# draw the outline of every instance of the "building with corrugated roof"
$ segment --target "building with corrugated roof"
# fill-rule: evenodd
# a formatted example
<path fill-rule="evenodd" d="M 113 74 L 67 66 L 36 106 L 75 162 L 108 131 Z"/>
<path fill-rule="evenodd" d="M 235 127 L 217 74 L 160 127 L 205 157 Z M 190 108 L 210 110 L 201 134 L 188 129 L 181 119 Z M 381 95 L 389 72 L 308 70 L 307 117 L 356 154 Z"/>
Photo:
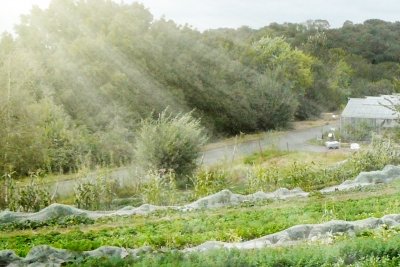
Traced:
<path fill-rule="evenodd" d="M 395 110 L 395 106 L 400 105 L 400 95 L 384 95 L 380 96 L 368 96 L 364 98 L 350 98 L 346 106 L 341 115 L 340 120 L 341 131 L 344 135 L 351 130 L 363 127 L 372 131 L 373 130 L 378 132 L 382 129 L 396 126 L 400 116 L 399 112 Z"/>

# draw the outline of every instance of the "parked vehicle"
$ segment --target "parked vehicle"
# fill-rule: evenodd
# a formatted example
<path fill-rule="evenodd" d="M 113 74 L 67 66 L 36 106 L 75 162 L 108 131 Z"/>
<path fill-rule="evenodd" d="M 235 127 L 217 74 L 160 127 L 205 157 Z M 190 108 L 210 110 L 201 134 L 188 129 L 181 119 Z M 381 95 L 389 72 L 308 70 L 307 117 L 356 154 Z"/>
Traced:
<path fill-rule="evenodd" d="M 325 146 L 329 149 L 339 149 L 340 145 L 341 144 L 337 141 L 327 141 L 326 143 L 325 141 Z"/>

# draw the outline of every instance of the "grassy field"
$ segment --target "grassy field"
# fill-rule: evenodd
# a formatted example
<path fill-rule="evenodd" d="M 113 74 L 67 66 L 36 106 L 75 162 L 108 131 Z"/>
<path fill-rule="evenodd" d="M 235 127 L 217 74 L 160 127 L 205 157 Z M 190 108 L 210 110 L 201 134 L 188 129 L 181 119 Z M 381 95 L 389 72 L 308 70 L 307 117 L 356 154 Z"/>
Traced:
<path fill-rule="evenodd" d="M 350 220 L 356 220 L 371 217 L 380 217 L 386 214 L 395 213 L 400 213 L 400 182 L 374 188 L 367 188 L 360 191 L 344 192 L 324 196 L 316 195 L 306 199 L 299 199 L 288 201 L 270 201 L 251 204 L 235 207 L 184 213 L 175 211 L 165 211 L 145 216 L 115 217 L 98 220 L 94 222 L 83 222 L 88 224 L 79 224 L 67 226 L 52 225 L 31 230 L 31 229 L 19 230 L 25 225 L 14 225 L 14 229 L 4 229 L 0 241 L 0 249 L 13 249 L 20 255 L 25 255 L 33 246 L 43 244 L 79 251 L 94 249 L 103 245 L 110 245 L 134 248 L 148 245 L 156 249 L 180 249 L 197 245 L 209 240 L 217 240 L 231 242 L 249 240 L 280 231 L 298 224 L 326 222 L 333 219 Z"/>

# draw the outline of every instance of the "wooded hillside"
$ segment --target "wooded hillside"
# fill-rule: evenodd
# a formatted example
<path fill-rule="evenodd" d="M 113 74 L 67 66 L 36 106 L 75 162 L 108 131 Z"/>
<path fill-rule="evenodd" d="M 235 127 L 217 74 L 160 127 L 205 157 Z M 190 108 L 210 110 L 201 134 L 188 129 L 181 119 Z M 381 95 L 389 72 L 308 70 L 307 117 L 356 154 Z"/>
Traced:
<path fill-rule="evenodd" d="M 47 10 L 35 8 L 16 25 L 16 35 L 4 33 L 0 41 L 0 174 L 13 171 L 22 176 L 39 169 L 49 172 L 67 172 L 75 170 L 82 164 L 120 165 L 131 161 L 136 128 L 140 120 L 159 113 L 168 107 L 169 112 L 174 113 L 194 111 L 193 115 L 201 119 L 211 135 L 218 136 L 286 127 L 290 121 L 318 115 L 320 111 L 339 110 L 349 97 L 392 93 L 400 90 L 400 24 L 371 19 L 361 24 L 346 23 L 340 29 L 330 29 L 327 21 L 312 21 L 302 24 L 273 24 L 257 30 L 244 27 L 237 29 L 220 29 L 201 32 L 187 25 L 182 26 L 164 19 L 155 20 L 144 6 L 137 4 L 119 4 L 105 0 L 87 1 L 53 0 Z"/>

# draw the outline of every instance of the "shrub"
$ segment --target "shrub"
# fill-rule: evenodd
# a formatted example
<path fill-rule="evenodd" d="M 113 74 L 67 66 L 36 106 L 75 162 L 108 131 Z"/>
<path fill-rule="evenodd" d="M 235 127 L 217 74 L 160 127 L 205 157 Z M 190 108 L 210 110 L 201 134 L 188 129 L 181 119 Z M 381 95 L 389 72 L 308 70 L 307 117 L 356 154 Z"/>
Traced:
<path fill-rule="evenodd" d="M 252 165 L 253 164 L 261 163 L 264 161 L 274 158 L 282 156 L 287 155 L 289 152 L 276 149 L 277 148 L 271 148 L 273 149 L 268 149 L 261 152 L 263 153 L 256 152 L 249 156 L 246 156 L 244 159 L 244 163 Z"/>
<path fill-rule="evenodd" d="M 286 171 L 283 175 L 286 177 L 282 180 L 285 184 L 289 184 L 293 187 L 300 187 L 304 189 L 304 190 L 308 190 L 315 184 L 317 184 L 317 173 L 315 169 L 314 170 L 314 165 L 312 162 L 311 164 L 301 163 L 295 161 L 292 164 Z"/>
<path fill-rule="evenodd" d="M 370 125 L 366 122 L 365 121 L 361 121 L 355 125 L 347 124 L 344 126 L 345 134 L 342 136 L 347 140 L 354 140 L 359 141 L 370 140 L 374 131 L 374 127 Z"/>
<path fill-rule="evenodd" d="M 118 183 L 112 179 L 108 179 L 107 175 L 101 174 L 97 176 L 96 175 L 95 179 L 83 181 L 77 184 L 75 188 L 75 194 L 74 201 L 78 208 L 93 210 L 104 208 L 110 208 L 113 199 L 116 193 L 118 187 Z"/>
<path fill-rule="evenodd" d="M 137 134 L 135 148 L 135 157 L 139 166 L 140 166 L 146 171 L 166 169 L 165 170 L 173 169 L 178 179 L 182 180 L 186 175 L 190 175 L 196 167 L 196 161 L 199 155 L 200 149 L 206 140 L 203 129 L 200 124 L 200 121 L 192 117 L 191 113 L 176 116 L 168 115 L 166 110 L 159 115 L 158 119 L 148 119 L 143 121 Z"/>
<path fill-rule="evenodd" d="M 33 182 L 28 186 L 20 188 L 19 192 L 19 196 L 18 205 L 20 210 L 28 212 L 30 211 L 34 211 L 36 212 L 50 205 L 52 201 L 50 194 L 48 191 L 38 184 Z"/>
<path fill-rule="evenodd" d="M 141 189 L 142 193 L 141 194 L 143 203 L 147 203 L 159 205 L 169 205 L 176 204 L 177 200 L 177 194 L 176 177 L 174 171 L 171 169 L 169 170 L 150 171 L 147 176 L 147 182 L 143 184 Z"/>
<path fill-rule="evenodd" d="M 398 155 L 398 149 L 395 144 L 392 143 L 388 140 L 377 135 L 373 135 L 371 146 L 368 149 L 359 151 L 352 156 L 349 163 L 352 165 L 356 172 L 377 170 L 378 169 L 382 169 L 385 165 L 390 164 L 396 165 L 400 163 Z"/>
<path fill-rule="evenodd" d="M 17 187 L 14 182 L 11 174 L 7 174 L 4 176 L 5 180 L 5 188 L 4 203 L 6 203 L 7 208 L 12 211 L 35 212 L 50 205 L 52 201 L 51 195 L 41 182 L 38 181 L 40 173 L 40 171 L 30 173 L 31 180 L 29 185 Z"/>
<path fill-rule="evenodd" d="M 247 176 L 248 188 L 249 192 L 264 191 L 271 191 L 277 187 L 280 180 L 281 174 L 276 166 L 272 166 L 268 168 L 264 168 L 259 165 L 257 165 L 248 171 Z"/>
<path fill-rule="evenodd" d="M 228 183 L 227 174 L 224 170 L 219 169 L 213 170 L 201 169 L 191 178 L 194 188 L 194 194 L 195 198 L 197 198 L 215 193 L 228 187 Z"/>

